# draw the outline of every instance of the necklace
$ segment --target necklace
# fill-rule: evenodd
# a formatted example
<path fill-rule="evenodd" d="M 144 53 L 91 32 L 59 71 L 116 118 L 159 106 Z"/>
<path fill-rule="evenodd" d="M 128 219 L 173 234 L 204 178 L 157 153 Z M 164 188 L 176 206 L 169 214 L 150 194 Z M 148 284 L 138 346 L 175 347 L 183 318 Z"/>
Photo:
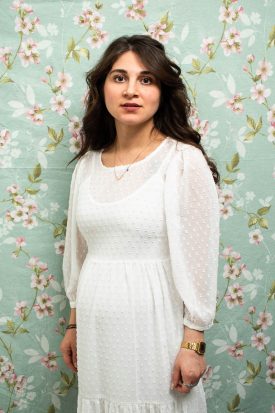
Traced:
<path fill-rule="evenodd" d="M 114 174 L 116 179 L 119 180 L 123 178 L 125 174 L 129 171 L 130 167 L 138 158 L 141 154 L 153 141 L 149 141 L 146 146 L 142 149 L 131 163 L 127 165 L 126 169 L 123 172 L 120 176 L 118 176 L 116 170 L 115 166 L 114 167 Z M 115 148 L 114 165 L 117 165 L 116 164 L 117 147 L 115 144 Z"/>

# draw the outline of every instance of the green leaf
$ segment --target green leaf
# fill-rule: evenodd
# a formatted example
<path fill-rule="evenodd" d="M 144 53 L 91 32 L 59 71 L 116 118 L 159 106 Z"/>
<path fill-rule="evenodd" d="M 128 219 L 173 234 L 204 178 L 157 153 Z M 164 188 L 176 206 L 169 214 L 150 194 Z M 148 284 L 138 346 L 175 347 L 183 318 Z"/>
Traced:
<path fill-rule="evenodd" d="M 56 143 L 57 139 L 57 134 L 55 130 L 53 128 L 49 127 L 48 128 L 48 135 L 51 140 Z"/>
<path fill-rule="evenodd" d="M 174 25 L 172 21 L 169 21 L 166 23 L 167 27 L 163 30 L 166 32 L 170 32 L 173 28 Z"/>
<path fill-rule="evenodd" d="M 262 215 L 264 215 L 268 213 L 271 207 L 272 206 L 267 206 L 269 207 L 263 207 L 259 209 L 258 208 L 257 214 Z"/>
<path fill-rule="evenodd" d="M 240 397 L 238 393 L 233 399 L 232 402 L 228 402 L 227 405 L 227 410 L 230 412 L 234 412 L 238 411 L 235 409 L 239 406 L 240 402 Z"/>
<path fill-rule="evenodd" d="M 65 384 L 69 385 L 70 383 L 70 381 L 69 377 L 66 373 L 61 371 L 60 373 L 61 375 L 61 379 Z"/>
<path fill-rule="evenodd" d="M 274 47 L 275 45 L 275 25 L 273 25 L 270 33 L 269 34 L 269 38 L 268 47 Z"/>
<path fill-rule="evenodd" d="M 255 378 L 255 377 L 254 375 L 250 375 L 248 376 L 247 376 L 244 382 L 246 384 L 252 384 L 254 382 Z"/>
<path fill-rule="evenodd" d="M 54 239 L 55 238 L 63 234 L 64 230 L 62 226 L 56 226 L 53 232 Z"/>
<path fill-rule="evenodd" d="M 251 362 L 248 360 L 247 361 L 247 371 L 252 375 L 254 375 L 256 370 L 255 367 L 255 365 Z"/>
<path fill-rule="evenodd" d="M 35 178 L 32 176 L 34 175 L 28 174 L 28 178 L 31 183 L 35 183 Z"/>
<path fill-rule="evenodd" d="M 275 299 L 275 280 L 273 280 L 272 283 L 269 293 L 268 300 L 269 301 L 273 299 Z"/>
<path fill-rule="evenodd" d="M 237 153 L 236 152 L 233 156 L 232 160 L 231 161 L 231 165 L 233 170 L 239 163 L 239 154 Z"/>
<path fill-rule="evenodd" d="M 197 71 L 200 71 L 201 69 L 201 64 L 199 60 L 200 59 L 192 59 L 192 64 L 193 68 Z"/>
<path fill-rule="evenodd" d="M 35 167 L 33 171 L 33 175 L 35 179 L 39 177 L 41 174 L 41 166 L 39 162 Z"/>
<path fill-rule="evenodd" d="M 62 141 L 62 140 L 64 136 L 64 132 L 63 128 L 62 128 L 59 133 L 57 137 L 58 144 L 59 143 Z"/>
<path fill-rule="evenodd" d="M 56 411 L 54 405 L 53 404 L 51 405 L 50 406 L 47 413 L 55 413 Z"/>
<path fill-rule="evenodd" d="M 257 376 L 260 372 L 261 370 L 262 365 L 261 367 L 261 362 L 259 362 L 258 368 L 257 366 L 255 373 L 256 373 Z"/>
<path fill-rule="evenodd" d="M 47 145 L 47 147 L 46 151 L 54 151 L 56 149 L 57 145 L 58 144 L 51 143 Z"/>
<path fill-rule="evenodd" d="M 225 178 L 224 177 L 223 182 L 229 185 L 231 185 L 237 180 L 235 179 L 231 179 Z"/>
<path fill-rule="evenodd" d="M 253 140 L 254 136 L 255 138 L 255 132 L 253 131 L 249 131 L 251 132 L 247 132 L 244 136 L 244 141 L 249 141 Z"/>
<path fill-rule="evenodd" d="M 27 188 L 26 187 L 25 191 L 30 194 L 33 195 L 37 194 L 40 190 L 39 189 Z"/>
<path fill-rule="evenodd" d="M 26 333 L 30 333 L 28 332 L 30 331 L 25 328 L 19 328 L 18 333 L 22 334 Z"/>
<path fill-rule="evenodd" d="M 263 122 L 262 124 L 262 115 L 259 119 L 259 120 L 256 125 L 255 132 L 257 133 L 261 130 Z"/>
<path fill-rule="evenodd" d="M 260 226 L 265 229 L 268 229 L 268 220 L 265 218 L 260 218 L 258 221 Z"/>
<path fill-rule="evenodd" d="M 185 72 L 191 75 L 196 75 L 200 73 L 199 71 L 194 71 L 193 70 Z"/>
<path fill-rule="evenodd" d="M 72 52 L 75 48 L 76 44 L 74 38 L 71 38 L 68 43 L 67 47 L 68 53 Z"/>
<path fill-rule="evenodd" d="M 257 224 L 258 220 L 258 218 L 254 216 L 251 216 L 248 221 L 248 227 L 250 227 Z"/>
<path fill-rule="evenodd" d="M 13 83 L 15 82 L 10 78 L 7 76 L 5 76 L 0 80 L 0 84 Z"/>
<path fill-rule="evenodd" d="M 211 73 L 216 71 L 211 67 L 209 66 L 205 68 L 204 68 L 202 72 L 202 73 L 206 74 Z"/>
<path fill-rule="evenodd" d="M 247 115 L 247 124 L 249 128 L 254 130 L 255 132 L 256 127 L 256 123 L 254 119 L 251 117 Z"/>
<path fill-rule="evenodd" d="M 83 56 L 87 58 L 89 61 L 90 57 L 90 51 L 86 48 L 80 48 L 79 53 Z"/>
<path fill-rule="evenodd" d="M 73 51 L 72 54 L 73 59 L 79 63 L 80 61 L 80 56 L 78 52 L 77 51 Z"/>

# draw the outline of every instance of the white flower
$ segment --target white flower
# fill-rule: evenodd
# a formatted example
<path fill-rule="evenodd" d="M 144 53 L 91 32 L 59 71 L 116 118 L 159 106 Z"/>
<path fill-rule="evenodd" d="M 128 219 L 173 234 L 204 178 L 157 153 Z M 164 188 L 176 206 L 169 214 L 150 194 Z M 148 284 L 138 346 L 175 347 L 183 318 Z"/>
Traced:
<path fill-rule="evenodd" d="M 66 92 L 68 89 L 68 88 L 72 87 L 73 83 L 72 82 L 72 78 L 70 74 L 67 74 L 63 72 L 59 72 L 57 75 L 58 76 L 58 80 L 55 83 L 56 87 L 58 87 L 62 92 Z"/>
<path fill-rule="evenodd" d="M 271 90 L 269 89 L 265 89 L 265 88 L 263 84 L 257 84 L 251 88 L 251 99 L 254 100 L 255 100 L 260 104 L 264 103 L 266 98 L 271 94 Z"/>
<path fill-rule="evenodd" d="M 267 114 L 267 118 L 270 123 L 275 123 L 275 104 L 273 104 L 271 108 L 268 112 Z"/>
<path fill-rule="evenodd" d="M 261 18 L 260 14 L 256 12 L 252 12 L 250 16 L 250 19 L 253 24 L 260 24 L 261 22 Z"/>
<path fill-rule="evenodd" d="M 56 24 L 50 23 L 47 26 L 47 30 L 50 35 L 53 36 L 57 36 L 58 34 L 58 28 Z"/>
<path fill-rule="evenodd" d="M 253 231 L 249 232 L 249 242 L 252 244 L 259 245 L 263 239 L 262 233 L 261 233 L 260 229 L 256 229 Z"/>
<path fill-rule="evenodd" d="M 270 143 L 275 143 L 275 126 L 270 126 L 268 129 L 268 138 L 267 136 L 268 141 L 272 142 Z"/>
<path fill-rule="evenodd" d="M 247 192 L 246 192 L 245 196 L 247 201 L 250 201 L 254 199 L 256 195 L 255 194 L 253 191 L 249 191 Z"/>
<path fill-rule="evenodd" d="M 261 269 L 254 269 L 253 271 L 253 275 L 256 280 L 260 280 L 262 279 L 264 275 Z"/>
<path fill-rule="evenodd" d="M 270 337 L 268 336 L 264 336 L 264 334 L 262 333 L 257 333 L 251 337 L 251 345 L 256 348 L 260 351 L 262 351 L 267 344 L 269 343 L 270 339 Z"/>

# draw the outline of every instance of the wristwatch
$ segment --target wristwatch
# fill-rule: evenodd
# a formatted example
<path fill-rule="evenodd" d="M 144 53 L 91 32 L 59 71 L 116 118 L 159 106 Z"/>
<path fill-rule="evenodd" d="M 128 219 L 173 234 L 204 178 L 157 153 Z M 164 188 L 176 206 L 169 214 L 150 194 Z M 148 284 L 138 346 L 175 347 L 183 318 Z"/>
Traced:
<path fill-rule="evenodd" d="M 183 341 L 181 345 L 181 348 L 189 349 L 190 350 L 194 350 L 197 354 L 202 355 L 205 353 L 206 347 L 206 343 L 204 342 L 191 342 Z"/>

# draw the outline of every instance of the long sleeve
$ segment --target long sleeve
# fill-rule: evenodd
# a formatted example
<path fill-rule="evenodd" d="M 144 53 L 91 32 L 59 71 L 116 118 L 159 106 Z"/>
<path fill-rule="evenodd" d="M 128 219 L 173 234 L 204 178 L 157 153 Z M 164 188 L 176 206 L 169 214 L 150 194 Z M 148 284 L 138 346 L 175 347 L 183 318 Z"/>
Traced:
<path fill-rule="evenodd" d="M 87 245 L 85 240 L 79 230 L 76 219 L 76 210 L 78 198 L 79 186 L 81 182 L 81 170 L 83 167 L 83 158 L 78 161 L 73 173 L 71 182 L 70 191 L 68 213 L 67 225 L 63 263 L 63 274 L 65 291 L 70 303 L 71 308 L 76 308 L 76 300 L 77 288 L 80 271 L 87 253 Z"/>
<path fill-rule="evenodd" d="M 210 170 L 204 157 L 200 150 L 188 144 L 178 143 L 173 157 L 166 171 L 165 190 L 165 201 L 167 228 L 172 270 L 175 285 L 184 305 L 184 315 L 183 324 L 193 329 L 200 330 L 206 330 L 212 326 L 215 315 L 216 302 L 219 241 L 219 206 L 217 189 Z"/>

